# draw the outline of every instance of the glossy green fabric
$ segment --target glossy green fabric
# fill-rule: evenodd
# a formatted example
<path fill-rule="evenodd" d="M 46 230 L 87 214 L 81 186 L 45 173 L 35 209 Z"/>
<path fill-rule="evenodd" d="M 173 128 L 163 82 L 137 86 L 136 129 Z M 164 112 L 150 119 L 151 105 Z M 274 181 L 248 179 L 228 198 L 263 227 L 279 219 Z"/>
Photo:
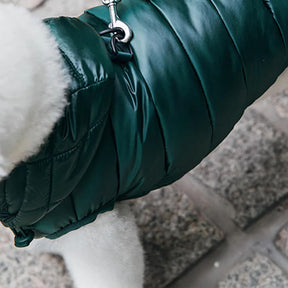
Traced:
<path fill-rule="evenodd" d="M 72 82 L 67 95 L 70 104 L 40 153 L 17 167 L 6 180 L 0 183 L 0 216 L 3 223 L 16 233 L 16 245 L 25 246 L 35 237 L 55 238 L 94 220 L 99 213 L 112 209 L 115 201 L 142 196 L 152 190 L 177 180 L 196 165 L 225 138 L 239 119 L 245 108 L 261 95 L 287 66 L 288 0 L 165 0 L 123 0 L 119 5 L 119 16 L 133 29 L 134 35 L 131 46 L 135 54 L 133 60 L 126 64 L 113 63 L 98 32 L 107 28 L 109 14 L 106 7 L 96 7 L 85 12 L 79 19 L 63 17 L 45 20 L 59 44 L 59 48 L 72 77 Z"/>

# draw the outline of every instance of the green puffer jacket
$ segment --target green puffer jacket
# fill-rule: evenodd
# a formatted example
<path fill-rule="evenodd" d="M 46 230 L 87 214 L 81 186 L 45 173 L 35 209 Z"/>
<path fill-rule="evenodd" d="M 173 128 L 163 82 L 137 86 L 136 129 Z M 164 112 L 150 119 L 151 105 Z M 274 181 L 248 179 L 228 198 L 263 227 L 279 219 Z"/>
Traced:
<path fill-rule="evenodd" d="M 149 0 L 124 0 L 119 5 L 119 16 L 135 31 L 131 44 L 134 54 L 133 60 L 126 64 L 118 64 L 111 61 L 105 45 L 98 32 L 108 28 L 109 16 L 107 7 L 97 7 L 87 11 L 77 19 L 64 17 L 44 20 L 57 40 L 64 59 L 73 79 L 67 96 L 70 104 L 40 152 L 25 163 L 21 163 L 0 186 L 0 218 L 4 225 L 10 227 L 15 234 L 15 244 L 19 247 L 27 246 L 36 237 L 55 238 L 95 220 L 97 214 L 112 209 L 116 201 L 142 196 L 154 189 L 169 184 L 181 177 L 196 165 L 223 140 L 241 116 L 245 108 L 265 92 L 287 66 L 288 20 L 288 0 Z"/>

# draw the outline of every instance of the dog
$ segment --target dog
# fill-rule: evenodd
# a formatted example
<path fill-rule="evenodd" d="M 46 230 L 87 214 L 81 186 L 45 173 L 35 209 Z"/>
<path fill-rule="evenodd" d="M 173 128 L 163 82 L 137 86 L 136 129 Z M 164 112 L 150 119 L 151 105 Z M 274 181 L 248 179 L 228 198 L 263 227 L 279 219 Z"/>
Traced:
<path fill-rule="evenodd" d="M 24 9 L 10 4 L 0 4 L 0 24 L 1 46 L 0 61 L 1 65 L 0 76 L 0 179 L 6 178 L 16 165 L 37 153 L 40 147 L 45 141 L 62 114 L 67 103 L 64 96 L 65 90 L 69 83 L 69 76 L 64 66 L 55 41 L 42 21 Z M 106 288 L 139 288 L 143 286 L 144 264 L 143 250 L 140 243 L 134 217 L 127 203 L 123 202 L 116 205 L 113 211 L 99 215 L 96 221 L 53 241 L 46 239 L 34 240 L 28 249 L 34 253 L 56 253 L 62 255 L 77 288 L 97 287 Z M 45 117 L 41 116 L 45 113 Z"/>
<path fill-rule="evenodd" d="M 40 22 L 29 14 L 12 6 L 0 7 L 1 29 L 3 51 L 0 84 L 1 106 L 0 115 L 0 178 L 4 179 L 20 163 L 37 153 L 68 105 L 64 96 L 66 87 L 70 85 L 70 74 L 74 84 L 73 95 L 93 95 L 89 99 L 102 101 L 104 109 L 91 114 L 100 116 L 87 124 L 89 129 L 85 139 L 96 149 L 91 134 L 108 141 L 110 147 L 101 154 L 107 162 L 104 171 L 114 177 L 111 183 L 100 177 L 103 161 L 97 161 L 97 173 L 91 173 L 93 179 L 99 177 L 105 185 L 118 183 L 113 188 L 99 189 L 100 201 L 85 214 L 87 221 L 94 217 L 96 212 L 106 210 L 113 201 L 142 196 L 152 190 L 172 183 L 194 167 L 224 139 L 249 105 L 264 93 L 287 66 L 285 30 L 287 26 L 285 20 L 285 0 L 280 0 L 270 4 L 262 1 L 231 2 L 223 0 L 223 6 L 204 1 L 190 1 L 191 6 L 184 2 L 169 6 L 163 1 L 137 1 L 129 0 L 119 9 L 129 25 L 134 26 L 135 36 L 129 52 L 118 53 L 117 43 L 127 35 L 117 28 L 111 38 L 98 36 L 107 34 L 107 13 L 100 9 L 91 9 L 77 19 L 60 18 L 47 20 L 59 44 L 70 72 L 65 69 L 53 38 Z M 143 283 L 143 254 L 134 221 L 124 202 L 113 211 L 100 216 L 96 222 L 60 238 L 54 242 L 47 240 L 34 241 L 34 250 L 61 252 L 78 287 L 141 287 Z M 13 214 L 8 208 L 5 185 L 0 186 L 3 203 L 1 220 L 11 227 L 20 247 L 27 246 L 35 235 L 57 237 L 59 230 L 50 228 L 62 220 L 62 198 L 52 197 L 54 173 L 53 164 L 62 165 L 79 146 L 70 147 L 53 155 L 54 147 L 46 150 L 48 157 L 39 159 L 49 162 L 50 173 L 39 173 L 39 162 L 34 161 L 33 177 L 24 178 L 38 183 L 23 196 L 23 205 Z M 74 201 L 73 194 L 68 192 L 70 209 L 66 221 L 67 225 L 60 223 L 60 229 L 74 229 L 80 223 L 75 206 L 84 200 L 91 201 L 80 193 L 80 201 Z M 41 202 L 38 207 L 22 209 L 27 203 L 33 203 L 36 189 L 43 179 L 49 182 L 50 188 L 43 193 L 44 197 L 35 200 Z M 126 67 L 113 65 L 107 53 L 114 52 L 114 60 L 126 61 L 134 55 L 134 59 Z M 17 181 L 20 172 L 30 176 L 33 171 L 25 165 L 9 176 Z M 52 217 L 52 226 L 45 226 L 47 219 L 39 211 L 49 214 L 55 206 L 58 221 Z M 55 126 L 73 129 L 63 129 L 62 142 L 68 130 L 74 139 L 73 117 L 69 117 L 69 125 Z M 21 212 L 31 220 L 21 224 Z M 166 47 L 171 54 L 169 58 L 159 47 Z M 21 182 L 25 192 L 31 181 Z M 94 60 L 96 53 L 96 46 L 101 59 Z M 208 12 L 213 22 L 205 21 Z M 110 199 L 105 198 L 110 191 L 114 193 Z M 238 13 L 239 6 L 243 7 L 243 15 Z M 111 89 L 109 95 L 105 94 L 107 88 Z M 255 19 L 251 17 L 256 9 Z M 93 76 L 87 81 L 87 74 Z M 279 16 L 279 24 L 274 18 Z M 76 65 L 83 60 L 84 65 Z M 226 19 L 230 24 L 227 30 Z M 251 25 L 250 19 L 254 21 L 255 25 Z M 83 67 L 84 73 L 78 73 Z"/>

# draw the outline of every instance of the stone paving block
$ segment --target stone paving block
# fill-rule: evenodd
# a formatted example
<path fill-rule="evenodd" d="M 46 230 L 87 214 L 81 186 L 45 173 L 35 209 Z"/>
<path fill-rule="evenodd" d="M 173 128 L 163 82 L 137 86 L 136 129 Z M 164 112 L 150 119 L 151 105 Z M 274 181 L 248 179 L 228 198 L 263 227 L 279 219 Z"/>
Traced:
<path fill-rule="evenodd" d="M 241 227 L 244 228 L 275 204 L 283 197 L 288 195 L 288 137 L 279 131 L 264 117 L 250 108 L 244 116 L 224 142 L 202 162 L 199 166 L 192 170 L 191 174 L 198 179 L 212 191 L 224 197 L 232 204 L 235 209 L 234 221 Z"/>
<path fill-rule="evenodd" d="M 286 256 L 288 257 L 288 223 L 286 226 L 282 228 L 280 232 L 278 234 L 276 238 L 275 243 L 276 247 Z"/>
<path fill-rule="evenodd" d="M 270 259 L 260 254 L 256 254 L 256 255 L 237 265 L 232 269 L 224 280 L 219 283 L 219 288 L 288 288 L 288 281 L 287 277 L 280 268 L 273 263 Z"/>
<path fill-rule="evenodd" d="M 274 95 L 265 99 L 265 101 L 269 101 L 273 106 L 279 117 L 287 119 L 288 117 L 288 87 L 278 92 Z"/>
<path fill-rule="evenodd" d="M 13 238 L 8 235 L 4 228 L 0 227 L 0 287 L 3 288 L 72 288 L 73 286 L 68 272 L 65 267 L 63 260 L 58 256 L 44 254 L 40 255 L 32 255 L 24 249 L 18 249 L 13 246 Z"/>
<path fill-rule="evenodd" d="M 165 286 L 180 275 L 223 239 L 223 233 L 215 226 L 196 211 L 190 199 L 181 191 L 177 191 L 173 185 L 153 192 L 143 198 L 134 200 L 130 203 L 135 213 L 137 223 L 140 229 L 140 235 L 146 256 L 146 282 L 145 287 L 154 288 L 160 288 Z"/>

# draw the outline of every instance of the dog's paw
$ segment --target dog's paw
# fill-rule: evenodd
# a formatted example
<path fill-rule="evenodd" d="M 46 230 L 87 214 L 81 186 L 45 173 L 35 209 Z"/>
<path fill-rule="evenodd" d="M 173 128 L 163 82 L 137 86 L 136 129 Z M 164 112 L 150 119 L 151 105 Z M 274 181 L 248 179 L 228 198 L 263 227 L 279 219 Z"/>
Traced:
<path fill-rule="evenodd" d="M 50 34 L 49 30 L 41 20 L 35 17 L 26 9 L 9 4 L 0 4 L 0 36 L 1 40 L 0 51 L 0 161 L 0 178 L 7 174 L 20 162 L 38 152 L 39 148 L 53 129 L 54 125 L 62 115 L 66 103 L 65 90 L 69 83 L 69 76 L 64 67 L 63 61 L 58 49 L 56 41 Z"/>

